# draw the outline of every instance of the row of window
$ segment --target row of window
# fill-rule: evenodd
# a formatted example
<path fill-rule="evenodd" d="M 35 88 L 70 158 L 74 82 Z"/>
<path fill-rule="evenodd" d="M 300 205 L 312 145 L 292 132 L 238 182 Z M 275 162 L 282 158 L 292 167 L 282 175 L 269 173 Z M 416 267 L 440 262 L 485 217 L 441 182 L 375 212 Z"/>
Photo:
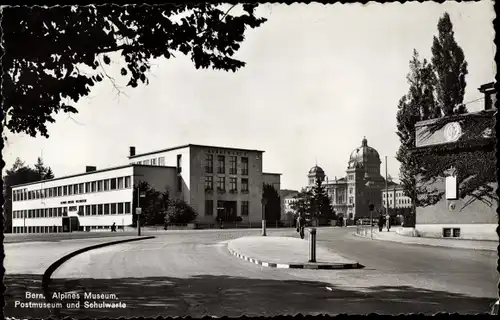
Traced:
<path fill-rule="evenodd" d="M 212 200 L 205 200 L 205 214 L 206 216 L 210 216 L 214 215 L 214 201 Z M 248 216 L 249 214 L 249 201 L 241 201 L 241 216 Z M 224 206 L 224 202 L 222 201 L 218 201 L 217 204 L 217 208 L 223 208 Z"/>
<path fill-rule="evenodd" d="M 397 202 L 397 205 L 407 204 L 411 204 L 411 200 L 409 199 L 397 199 L 396 204 Z M 389 205 L 392 205 L 393 204 L 393 200 L 391 198 L 389 201 Z M 386 204 L 386 200 L 383 200 L 383 204 L 385 205 Z"/>
<path fill-rule="evenodd" d="M 61 226 L 27 226 L 25 227 L 13 227 L 13 233 L 58 233 L 63 232 L 63 227 Z M 111 226 L 86 226 L 79 228 L 83 231 L 100 230 L 109 230 Z M 120 226 L 117 227 L 120 228 Z"/>
<path fill-rule="evenodd" d="M 217 155 L 217 174 L 226 174 L 226 165 L 225 167 L 226 160 L 224 155 Z M 214 159 L 214 154 L 207 154 L 205 161 L 205 173 L 213 173 Z M 229 156 L 229 174 L 237 174 L 237 156 Z M 241 157 L 241 175 L 248 175 L 248 157 Z"/>
<path fill-rule="evenodd" d="M 237 178 L 233 177 L 229 177 L 229 191 L 232 192 L 238 192 Z M 226 178 L 224 177 L 217 177 L 217 190 L 220 191 L 225 191 L 226 189 Z M 213 176 L 206 176 L 205 179 L 205 190 L 208 191 L 213 190 L 213 186 L 214 182 L 213 180 Z M 248 192 L 249 190 L 249 183 L 248 178 L 241 178 L 241 192 Z"/>
<path fill-rule="evenodd" d="M 50 208 L 34 209 L 13 211 L 13 219 L 36 218 L 42 218 L 61 217 L 68 216 L 68 212 L 77 212 L 78 215 L 83 216 L 88 216 L 116 214 L 131 214 L 131 202 L 120 202 L 118 203 L 97 204 L 91 205 Z"/>
<path fill-rule="evenodd" d="M 403 193 L 405 192 L 400 191 L 402 192 L 396 192 L 395 197 L 405 197 L 407 196 Z M 390 192 L 392 193 L 389 193 L 389 198 L 392 198 L 394 193 Z M 387 197 L 386 196 L 386 194 L 384 190 L 383 192 L 383 198 Z"/>
<path fill-rule="evenodd" d="M 138 164 L 158 166 L 165 166 L 165 157 L 157 157 L 159 158 L 154 158 L 140 161 L 134 162 L 132 163 Z"/>
<path fill-rule="evenodd" d="M 131 176 L 113 178 L 89 182 L 61 186 L 28 191 L 26 189 L 13 191 L 13 201 L 19 201 L 39 199 L 74 195 L 112 190 L 131 188 Z"/>

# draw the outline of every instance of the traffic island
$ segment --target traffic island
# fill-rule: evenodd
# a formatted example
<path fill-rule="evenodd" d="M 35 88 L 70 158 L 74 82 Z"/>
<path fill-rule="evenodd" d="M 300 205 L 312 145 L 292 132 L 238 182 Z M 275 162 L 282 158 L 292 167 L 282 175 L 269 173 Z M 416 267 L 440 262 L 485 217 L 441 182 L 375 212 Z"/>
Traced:
<path fill-rule="evenodd" d="M 351 269 L 364 267 L 357 262 L 344 258 L 337 254 L 326 248 L 314 246 L 315 251 L 311 260 L 311 235 L 307 239 L 301 239 L 290 237 L 251 236 L 247 237 L 242 237 L 228 242 L 228 249 L 231 254 L 239 258 L 258 265 L 275 268 L 306 269 Z"/>

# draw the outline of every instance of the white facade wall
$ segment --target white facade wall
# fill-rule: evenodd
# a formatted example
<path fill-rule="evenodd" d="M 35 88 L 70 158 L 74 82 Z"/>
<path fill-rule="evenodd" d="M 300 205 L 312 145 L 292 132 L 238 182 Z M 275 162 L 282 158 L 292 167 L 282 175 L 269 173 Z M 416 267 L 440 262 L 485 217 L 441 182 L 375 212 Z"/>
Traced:
<path fill-rule="evenodd" d="M 133 164 L 153 165 L 153 160 L 156 166 L 160 166 L 177 167 L 177 156 L 181 155 L 181 164 L 180 162 L 181 171 L 178 175 L 182 178 L 182 191 L 178 192 L 177 177 L 175 178 L 174 189 L 177 194 L 185 201 L 191 205 L 190 188 L 190 146 L 184 147 L 167 151 L 162 151 L 155 153 L 133 156 L 128 161 Z"/>
<path fill-rule="evenodd" d="M 41 192 L 45 189 L 79 184 L 83 183 L 84 193 L 40 198 L 36 199 L 17 201 L 12 201 L 13 221 L 13 228 L 24 227 L 58 227 L 62 226 L 62 216 L 51 217 L 45 216 L 45 209 L 49 209 L 60 208 L 68 213 L 68 216 L 74 216 L 78 217 L 80 225 L 84 227 L 111 226 L 113 222 L 117 225 L 128 225 L 132 223 L 132 211 L 131 204 L 133 192 L 133 166 L 119 168 L 93 172 L 59 179 L 54 179 L 43 182 L 13 187 L 13 192 L 20 190 Z M 89 206 L 101 204 L 112 204 L 123 203 L 124 213 L 127 201 L 130 205 L 127 208 L 129 212 L 121 214 L 105 215 L 104 214 L 88 215 L 85 209 Z M 107 180 L 113 178 L 123 178 L 123 188 L 114 190 L 101 191 L 97 191 L 98 181 Z M 33 218 L 28 218 L 28 210 L 36 210 L 39 209 L 43 210 L 43 217 Z M 95 192 L 85 192 L 86 184 L 96 182 L 96 188 Z M 70 211 L 69 208 L 75 206 L 79 209 L 83 206 L 84 211 L 84 215 L 78 215 L 77 211 Z M 125 177 L 130 177 L 128 188 L 125 188 Z M 118 206 L 116 205 L 118 213 Z"/>
<path fill-rule="evenodd" d="M 391 187 L 393 188 L 388 188 L 388 197 L 386 194 L 386 189 L 382 189 L 382 201 L 384 207 L 386 207 L 386 202 L 384 201 L 388 200 L 389 209 L 390 208 L 410 208 L 412 207 L 412 203 L 411 198 L 404 195 L 404 192 L 402 188 L 397 188 Z"/>

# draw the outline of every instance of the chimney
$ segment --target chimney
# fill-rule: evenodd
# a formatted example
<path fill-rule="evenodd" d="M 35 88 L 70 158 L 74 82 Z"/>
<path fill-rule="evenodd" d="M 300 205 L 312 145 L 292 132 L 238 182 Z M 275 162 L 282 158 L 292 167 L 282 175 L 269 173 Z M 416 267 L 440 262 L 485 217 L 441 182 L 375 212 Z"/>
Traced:
<path fill-rule="evenodd" d="M 95 171 L 98 169 L 94 166 L 86 166 L 86 172 L 88 172 L 86 173 Z"/>
<path fill-rule="evenodd" d="M 129 157 L 135 156 L 135 146 L 130 146 L 129 156 L 131 156 Z"/>

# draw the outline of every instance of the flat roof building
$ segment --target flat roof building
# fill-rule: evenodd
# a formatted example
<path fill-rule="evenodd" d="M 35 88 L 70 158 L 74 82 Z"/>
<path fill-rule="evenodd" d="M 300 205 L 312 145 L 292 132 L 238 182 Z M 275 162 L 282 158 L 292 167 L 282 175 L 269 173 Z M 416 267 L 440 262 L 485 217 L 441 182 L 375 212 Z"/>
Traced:
<path fill-rule="evenodd" d="M 214 223 L 217 216 L 230 220 L 240 215 L 242 222 L 261 222 L 262 212 L 261 200 L 263 182 L 271 183 L 279 192 L 280 188 L 280 175 L 262 173 L 262 156 L 264 151 L 190 144 L 178 147 L 140 154 L 135 154 L 135 147 L 131 147 L 127 165 L 99 170 L 94 167 L 88 167 L 84 173 L 26 184 L 13 186 L 12 190 L 13 202 L 13 233 L 38 233 L 71 231 L 73 223 L 65 224 L 64 220 L 75 220 L 79 230 L 89 231 L 109 228 L 114 223 L 118 226 L 128 226 L 132 224 L 134 212 L 133 203 L 134 188 L 144 181 L 158 191 L 168 190 L 171 198 L 185 200 L 198 214 L 196 223 Z"/>

